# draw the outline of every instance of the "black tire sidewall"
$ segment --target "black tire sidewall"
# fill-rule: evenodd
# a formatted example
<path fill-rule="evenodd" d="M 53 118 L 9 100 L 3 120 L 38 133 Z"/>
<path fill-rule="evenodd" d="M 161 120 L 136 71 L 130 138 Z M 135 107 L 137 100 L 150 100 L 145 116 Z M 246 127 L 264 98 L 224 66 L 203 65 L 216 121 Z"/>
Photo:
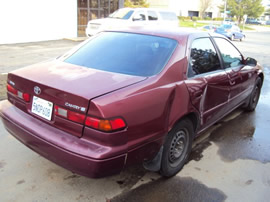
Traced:
<path fill-rule="evenodd" d="M 247 111 L 254 111 L 257 105 L 258 101 L 257 102 L 254 106 L 253 100 L 254 98 L 254 93 L 256 92 L 254 92 L 257 86 L 258 86 L 259 94 L 258 96 L 260 97 L 260 96 L 262 81 L 260 77 L 259 76 L 256 80 L 254 87 L 250 96 L 248 106 L 246 108 Z M 259 101 L 259 98 L 258 99 Z"/>
<path fill-rule="evenodd" d="M 164 144 L 164 148 L 162 157 L 161 166 L 160 172 L 162 176 L 169 177 L 173 176 L 179 172 L 182 168 L 186 162 L 190 153 L 192 146 L 192 142 L 194 134 L 194 127 L 192 123 L 189 119 L 184 119 L 180 121 L 179 121 L 175 126 L 168 134 L 166 140 Z M 185 155 L 184 159 L 175 167 L 171 167 L 170 164 L 169 159 L 169 155 L 171 143 L 174 137 L 178 131 L 183 130 L 183 129 L 188 131 L 189 139 L 188 137 L 187 147 L 188 145 L 187 149 L 183 155 Z"/>

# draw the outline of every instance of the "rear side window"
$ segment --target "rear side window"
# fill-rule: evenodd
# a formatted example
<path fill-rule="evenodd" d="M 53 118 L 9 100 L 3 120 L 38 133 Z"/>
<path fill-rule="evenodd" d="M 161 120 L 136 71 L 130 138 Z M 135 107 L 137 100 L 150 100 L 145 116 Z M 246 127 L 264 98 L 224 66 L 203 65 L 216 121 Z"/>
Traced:
<path fill-rule="evenodd" d="M 178 19 L 175 13 L 166 11 L 161 11 L 159 12 L 161 16 L 161 17 L 163 20 L 172 21 L 178 20 Z"/>
<path fill-rule="evenodd" d="M 150 21 L 154 20 L 158 20 L 158 17 L 156 12 L 154 11 L 147 11 L 148 16 L 148 20 Z"/>
<path fill-rule="evenodd" d="M 195 75 L 196 75 L 213 71 L 217 70 L 221 68 L 219 59 L 216 51 L 210 39 L 208 38 L 201 38 L 193 41 L 191 48 L 191 50 L 189 64 L 188 76 L 191 77 Z"/>
<path fill-rule="evenodd" d="M 222 58 L 225 66 L 225 68 L 236 67 L 240 65 L 241 65 L 242 57 L 239 51 L 229 42 L 225 39 L 221 38 L 214 38 L 215 41 L 218 46 L 221 53 Z"/>
<path fill-rule="evenodd" d="M 91 40 L 70 56 L 64 61 L 69 63 L 95 69 L 106 71 L 139 76 L 151 76 L 160 72 L 166 64 L 173 52 L 178 42 L 172 39 L 147 35 L 127 33 L 109 32 L 104 32 Z"/>

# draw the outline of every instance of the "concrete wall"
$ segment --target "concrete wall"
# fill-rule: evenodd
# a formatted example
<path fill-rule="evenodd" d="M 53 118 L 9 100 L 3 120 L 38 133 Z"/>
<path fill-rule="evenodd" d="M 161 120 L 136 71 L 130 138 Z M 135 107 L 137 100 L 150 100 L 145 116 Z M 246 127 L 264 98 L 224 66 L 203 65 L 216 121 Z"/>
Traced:
<path fill-rule="evenodd" d="M 17 43 L 38 41 L 59 39 L 69 37 L 77 37 L 77 0 L 7 0 L 0 0 L 0 44 L 4 44 Z"/>

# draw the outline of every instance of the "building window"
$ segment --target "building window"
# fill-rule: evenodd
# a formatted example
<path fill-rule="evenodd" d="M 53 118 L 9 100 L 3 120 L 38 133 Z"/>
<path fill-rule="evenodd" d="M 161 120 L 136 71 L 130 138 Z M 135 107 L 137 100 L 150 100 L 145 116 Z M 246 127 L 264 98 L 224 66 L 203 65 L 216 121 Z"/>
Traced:
<path fill-rule="evenodd" d="M 199 17 L 199 11 L 188 11 L 188 16 L 193 17 L 194 16 L 195 17 Z"/>
<path fill-rule="evenodd" d="M 85 31 L 88 21 L 94 19 L 107 17 L 108 15 L 112 13 L 119 8 L 119 2 L 120 1 L 120 3 L 124 3 L 121 0 L 78 0 L 78 36 L 85 36 Z M 122 5 L 120 5 L 120 6 L 124 6 Z"/>

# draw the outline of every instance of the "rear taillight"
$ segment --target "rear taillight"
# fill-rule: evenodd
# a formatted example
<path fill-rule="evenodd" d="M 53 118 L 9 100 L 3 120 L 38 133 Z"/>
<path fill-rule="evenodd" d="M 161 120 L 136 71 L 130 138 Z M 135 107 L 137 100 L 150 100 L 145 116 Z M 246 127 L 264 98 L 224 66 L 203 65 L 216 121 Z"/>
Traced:
<path fill-rule="evenodd" d="M 85 125 L 95 129 L 107 132 L 110 132 L 118 130 L 123 129 L 127 126 L 126 125 L 125 121 L 121 118 L 107 119 L 109 120 L 104 119 L 100 119 L 92 117 L 87 117 L 85 123 Z"/>
<path fill-rule="evenodd" d="M 7 84 L 7 91 L 15 95 L 17 95 L 17 93 L 18 91 L 13 87 L 9 84 Z"/>
<path fill-rule="evenodd" d="M 56 105 L 55 108 L 55 115 L 62 117 L 75 122 L 83 124 L 85 120 L 85 115 L 75 112 L 62 108 Z"/>
<path fill-rule="evenodd" d="M 58 116 L 62 117 L 75 122 L 77 123 L 84 124 L 89 127 L 95 129 L 106 132 L 111 132 L 119 130 L 126 128 L 126 124 L 124 120 L 121 118 L 106 119 L 102 119 L 91 117 L 75 112 L 69 110 L 55 105 L 55 115 Z"/>
<path fill-rule="evenodd" d="M 12 86 L 9 84 L 7 84 L 7 91 L 15 95 L 21 99 L 22 99 L 27 102 L 31 101 L 30 100 L 30 94 L 26 93 L 24 93 L 16 89 Z"/>

